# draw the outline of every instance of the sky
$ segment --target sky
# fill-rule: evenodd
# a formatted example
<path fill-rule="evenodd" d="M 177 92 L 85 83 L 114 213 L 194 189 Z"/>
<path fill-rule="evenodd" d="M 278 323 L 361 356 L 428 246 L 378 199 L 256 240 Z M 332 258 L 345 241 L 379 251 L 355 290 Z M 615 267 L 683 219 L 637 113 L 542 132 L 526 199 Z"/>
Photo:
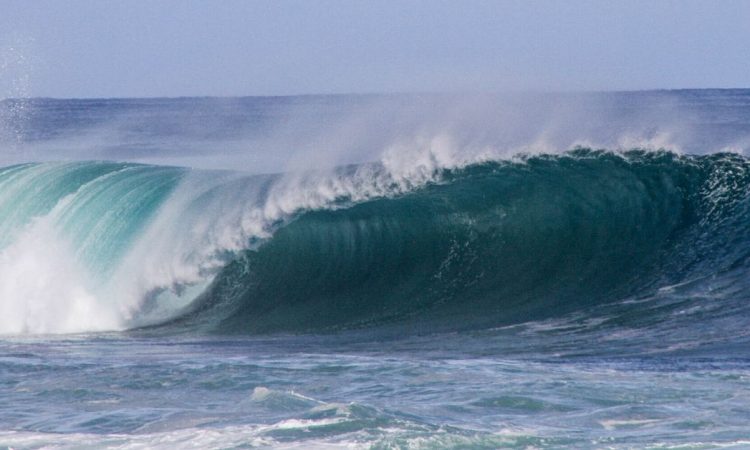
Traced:
<path fill-rule="evenodd" d="M 439 92 L 571 91 L 750 87 L 750 1 L 648 1 L 626 0 L 520 1 L 298 0 L 255 1 L 65 0 L 0 0 L 0 98 L 25 96 L 70 98 L 115 97 L 278 95 L 348 93 Z"/>

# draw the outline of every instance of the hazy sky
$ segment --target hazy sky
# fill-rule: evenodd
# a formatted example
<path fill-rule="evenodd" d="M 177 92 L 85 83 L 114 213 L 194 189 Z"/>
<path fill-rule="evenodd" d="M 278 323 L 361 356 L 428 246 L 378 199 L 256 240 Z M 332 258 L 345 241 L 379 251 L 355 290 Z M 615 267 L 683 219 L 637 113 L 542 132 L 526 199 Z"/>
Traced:
<path fill-rule="evenodd" d="M 750 87 L 750 1 L 498 1 L 312 1 L 132 1 L 76 0 L 56 1 L 0 0 L 0 97 L 34 96 L 79 97 L 216 95 L 276 95 L 280 94 L 427 91 L 587 90 L 710 87 Z"/>

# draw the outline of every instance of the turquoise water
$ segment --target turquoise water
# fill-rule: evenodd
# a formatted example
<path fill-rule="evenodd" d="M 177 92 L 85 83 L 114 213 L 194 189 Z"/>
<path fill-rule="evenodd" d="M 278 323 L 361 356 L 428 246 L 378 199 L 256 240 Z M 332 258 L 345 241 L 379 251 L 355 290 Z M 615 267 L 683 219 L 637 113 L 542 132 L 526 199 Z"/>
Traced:
<path fill-rule="evenodd" d="M 276 132 L 305 123 L 292 141 L 314 142 L 319 129 L 352 130 L 351 117 L 371 110 L 417 112 L 425 98 L 344 98 L 272 99 L 36 100 L 18 116 L 7 101 L 13 132 L 0 140 L 15 160 L 0 170 L 0 448 L 37 448 L 741 448 L 750 446 L 749 284 L 750 256 L 750 165 L 742 146 L 750 134 L 750 94 L 747 90 L 596 94 L 573 103 L 599 119 L 580 128 L 590 141 L 633 142 L 606 136 L 642 133 L 643 146 L 570 147 L 565 138 L 574 131 L 548 132 L 563 148 L 520 152 L 515 145 L 533 133 L 524 127 L 512 135 L 475 123 L 446 137 L 400 139 L 440 121 L 430 114 L 412 122 L 375 120 L 381 133 L 329 163 L 276 167 L 277 160 L 306 161 Z M 216 164 L 235 160 L 235 167 L 192 166 L 217 148 Z M 674 114 L 646 122 L 667 95 Z M 453 100 L 439 96 L 428 101 L 427 110 Z M 264 150 L 271 155 L 254 167 L 243 157 L 262 158 Z M 464 139 L 472 134 L 482 143 L 476 148 Z M 106 146 L 98 139 L 71 138 L 109 135 Z M 723 144 L 696 152 L 706 141 Z"/>

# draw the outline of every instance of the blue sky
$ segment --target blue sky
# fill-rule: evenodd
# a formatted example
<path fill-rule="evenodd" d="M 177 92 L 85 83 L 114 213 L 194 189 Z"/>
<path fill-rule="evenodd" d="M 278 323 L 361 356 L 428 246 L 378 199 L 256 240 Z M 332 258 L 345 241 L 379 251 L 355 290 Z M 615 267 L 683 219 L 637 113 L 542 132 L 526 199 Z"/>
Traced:
<path fill-rule="evenodd" d="M 714 87 L 750 87 L 750 1 L 433 1 L 79 1 L 50 1 L 0 0 L 0 96 L 126 97 L 210 95 L 266 95 L 430 91 L 589 90 Z"/>

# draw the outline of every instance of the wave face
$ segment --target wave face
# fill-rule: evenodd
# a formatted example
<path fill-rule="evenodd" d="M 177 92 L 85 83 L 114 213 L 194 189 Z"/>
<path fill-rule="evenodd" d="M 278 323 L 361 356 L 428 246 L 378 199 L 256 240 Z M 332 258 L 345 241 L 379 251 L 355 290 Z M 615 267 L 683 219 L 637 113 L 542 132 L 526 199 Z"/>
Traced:
<path fill-rule="evenodd" d="M 580 149 L 561 155 L 533 156 L 430 171 L 408 179 L 396 177 L 375 165 L 346 167 L 324 176 L 251 176 L 226 172 L 202 172 L 178 168 L 110 163 L 48 163 L 14 166 L 0 169 L 0 329 L 2 333 L 45 333 L 123 329 L 158 325 L 160 330 L 227 333 L 324 332 L 347 329 L 393 329 L 417 333 L 439 330 L 474 330 L 554 317 L 611 304 L 624 304 L 687 282 L 706 288 L 699 280 L 743 279 L 750 253 L 749 212 L 750 162 L 738 155 L 682 156 L 667 152 L 634 151 L 617 153 Z M 726 290 L 741 298 L 743 289 L 733 281 Z"/>
<path fill-rule="evenodd" d="M 257 249 L 244 252 L 220 272 L 210 287 L 193 305 L 193 310 L 172 325 L 230 332 L 298 332 L 380 327 L 417 332 L 476 329 L 553 317 L 652 294 L 665 286 L 739 270 L 746 265 L 750 242 L 747 228 L 749 165 L 745 158 L 728 154 L 694 157 L 662 152 L 630 152 L 623 154 L 581 150 L 558 156 L 536 156 L 513 162 L 490 162 L 442 172 L 438 181 L 401 195 L 369 200 L 349 207 L 304 212 Z"/>

